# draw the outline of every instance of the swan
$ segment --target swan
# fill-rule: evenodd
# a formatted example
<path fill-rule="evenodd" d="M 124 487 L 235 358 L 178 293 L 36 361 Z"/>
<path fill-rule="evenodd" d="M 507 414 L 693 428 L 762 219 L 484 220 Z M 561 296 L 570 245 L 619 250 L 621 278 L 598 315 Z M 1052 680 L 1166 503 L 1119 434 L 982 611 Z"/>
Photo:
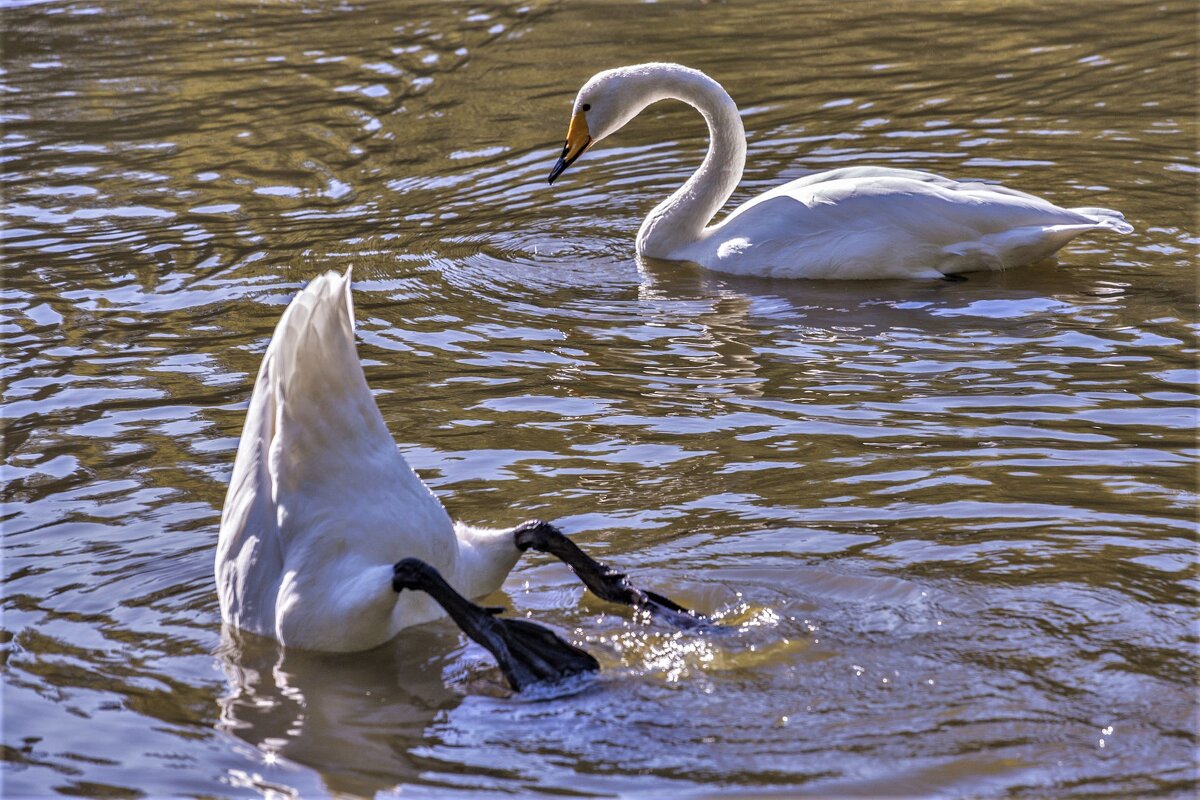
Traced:
<path fill-rule="evenodd" d="M 709 224 L 739 183 L 745 162 L 746 143 L 743 125 L 735 103 L 719 83 L 698 70 L 671 63 L 647 63 L 597 72 L 577 93 L 563 149 L 548 178 L 551 184 L 595 143 L 617 131 L 650 104 L 666 99 L 678 99 L 698 109 L 708 124 L 711 146 L 693 177 L 647 215 L 637 235 L 636 246 L 639 256 L 694 263 L 717 272 L 760 277 L 822 279 L 949 278 L 965 272 L 1007 269 L 1045 259 L 1081 233 L 1107 230 L 1126 235 L 1134 230 L 1117 211 L 1100 208 L 1062 208 L 1035 196 L 993 184 L 962 182 L 921 171 L 880 167 L 847 167 L 810 175 L 765 192 L 733 210 L 720 222 Z"/>
<path fill-rule="evenodd" d="M 411 469 L 392 440 L 366 381 L 354 344 L 350 270 L 343 275 L 330 272 L 311 281 L 286 308 L 268 345 L 253 389 L 223 509 L 215 558 L 215 578 L 223 623 L 304 650 L 348 652 L 370 649 L 391 640 L 407 627 L 449 615 L 466 634 L 492 652 L 513 689 L 598 669 L 595 659 L 547 629 L 524 620 L 499 618 L 499 609 L 481 607 L 469 600 L 497 590 L 524 550 L 544 551 L 565 561 L 594 593 L 687 627 L 704 619 L 662 596 L 633 587 L 624 575 L 592 560 L 554 526 L 537 520 L 499 531 L 454 523 L 440 501 Z"/>

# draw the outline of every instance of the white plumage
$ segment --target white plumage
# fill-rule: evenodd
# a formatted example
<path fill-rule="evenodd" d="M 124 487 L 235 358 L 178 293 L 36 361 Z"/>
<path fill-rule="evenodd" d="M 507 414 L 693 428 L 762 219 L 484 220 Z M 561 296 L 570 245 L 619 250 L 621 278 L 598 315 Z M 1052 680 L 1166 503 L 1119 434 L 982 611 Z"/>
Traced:
<path fill-rule="evenodd" d="M 663 99 L 678 99 L 698 109 L 708 123 L 711 147 L 695 175 L 647 216 L 637 236 L 638 255 L 669 260 L 689 261 L 718 272 L 765 277 L 839 279 L 898 278 L 934 278 L 971 271 L 1007 269 L 1045 259 L 1082 232 L 1106 230 L 1124 234 L 1133 231 L 1119 212 L 1100 208 L 1062 208 L 1032 195 L 995 185 L 959 181 L 919 171 L 876 167 L 854 167 L 827 171 L 792 181 L 744 203 L 716 224 L 708 225 L 741 180 L 746 154 L 745 133 L 735 103 L 719 84 L 701 72 L 674 64 L 644 64 L 599 72 L 578 92 L 564 153 L 551 174 L 552 181 L 591 145 L 619 129 L 648 105 Z"/>
<path fill-rule="evenodd" d="M 335 651 L 365 650 L 391 640 L 401 628 L 443 616 L 441 608 L 424 592 L 397 592 L 392 585 L 393 565 L 402 559 L 417 557 L 436 569 L 456 591 L 470 598 L 496 591 L 520 555 L 509 531 L 492 531 L 453 524 L 444 507 L 407 464 L 388 431 L 368 386 L 355 349 L 349 270 L 343 277 L 331 272 L 314 279 L 284 311 L 265 354 L 252 394 L 221 521 L 215 573 L 224 622 L 302 649 Z"/>

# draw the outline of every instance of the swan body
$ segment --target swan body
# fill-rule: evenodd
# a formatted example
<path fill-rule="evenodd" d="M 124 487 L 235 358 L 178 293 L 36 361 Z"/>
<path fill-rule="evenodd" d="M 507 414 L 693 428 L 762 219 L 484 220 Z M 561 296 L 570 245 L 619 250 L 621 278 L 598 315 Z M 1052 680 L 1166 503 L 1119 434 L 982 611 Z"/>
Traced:
<path fill-rule="evenodd" d="M 331 272 L 313 280 L 286 309 L 267 348 L 252 394 L 221 521 L 216 559 L 216 583 L 224 622 L 302 649 L 337 651 L 367 650 L 392 639 L 401 629 L 443 616 L 442 608 L 427 594 L 393 587 L 394 564 L 415 557 L 436 569 L 459 594 L 475 598 L 497 590 L 520 556 L 511 531 L 486 530 L 453 523 L 442 504 L 409 467 L 391 437 L 369 389 L 355 349 L 349 270 L 343 277 Z"/>
<path fill-rule="evenodd" d="M 711 145 L 701 166 L 686 183 L 649 213 L 637 234 L 637 253 L 644 257 L 691 262 L 722 273 L 765 277 L 823 279 L 938 278 L 965 272 L 1011 268 L 1047 258 L 1073 238 L 1086 232 L 1106 230 L 1124 234 L 1133 230 L 1118 211 L 1099 208 L 1062 208 L 1036 196 L 996 185 L 955 180 L 916 170 L 853 166 L 819 173 L 786 183 L 741 205 L 716 224 L 709 224 L 741 180 L 746 154 L 745 134 L 736 105 L 719 84 L 701 72 L 674 64 L 650 63 L 604 71 L 591 78 L 577 94 L 565 147 L 550 176 L 551 183 L 594 143 L 618 130 L 647 106 L 662 99 L 678 99 L 700 110 L 708 125 Z"/>
<path fill-rule="evenodd" d="M 683 629 L 707 625 L 707 619 L 656 593 L 635 587 L 624 574 L 592 559 L 553 525 L 536 519 L 503 531 L 456 524 L 396 449 L 368 386 L 354 346 L 350 271 L 341 276 L 330 272 L 313 280 L 286 308 L 267 348 L 252 393 L 221 520 L 214 570 L 222 616 L 227 625 L 268 637 L 294 648 L 343 652 L 370 649 L 393 639 L 402 629 L 448 615 L 466 635 L 491 652 L 509 684 L 518 691 L 533 684 L 598 671 L 599 663 L 590 654 L 529 620 L 497 616 L 503 609 L 481 607 L 469 600 L 497 590 L 524 550 L 543 552 L 562 560 L 591 591 L 609 602 L 622 603 Z"/>

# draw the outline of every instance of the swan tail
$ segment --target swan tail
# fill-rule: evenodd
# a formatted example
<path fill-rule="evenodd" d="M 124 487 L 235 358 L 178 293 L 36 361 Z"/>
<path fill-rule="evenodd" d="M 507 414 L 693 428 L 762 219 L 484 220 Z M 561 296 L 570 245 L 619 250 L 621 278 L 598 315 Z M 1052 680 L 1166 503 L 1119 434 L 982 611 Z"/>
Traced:
<path fill-rule="evenodd" d="M 235 480 L 242 462 L 259 464 L 259 477 L 238 491 L 254 495 L 266 513 L 281 520 L 276 530 L 284 549 L 298 530 L 342 530 L 347 522 L 328 510 L 355 508 L 357 524 L 364 527 L 395 526 L 394 513 L 404 511 L 412 525 L 439 532 L 452 543 L 452 525 L 442 505 L 412 470 L 398 450 L 368 386 L 355 344 L 351 270 L 343 274 L 328 272 L 312 280 L 291 302 L 278 322 L 257 379 L 235 468 Z M 431 551 L 420 553 L 440 564 L 448 563 L 448 556 Z M 290 507 L 289 514 L 279 515 L 280 507 Z"/>
<path fill-rule="evenodd" d="M 350 270 L 342 275 L 332 272 L 317 277 L 294 298 L 280 318 L 265 353 L 250 400 L 221 523 L 215 567 L 223 619 L 237 627 L 284 640 L 281 630 L 321 632 L 311 604 L 285 602 L 324 582 L 332 585 L 344 579 L 340 566 L 351 563 L 391 563 L 406 555 L 419 556 L 442 569 L 453 570 L 458 552 L 453 527 L 445 508 L 413 471 L 395 445 L 367 384 L 355 343 Z M 289 569 L 307 573 L 304 581 L 288 580 Z M 357 560 L 339 558 L 343 553 L 355 553 Z M 330 604 L 327 617 L 338 610 Z"/>
<path fill-rule="evenodd" d="M 357 358 L 353 356 L 352 313 L 349 296 L 350 272 L 343 276 L 331 272 L 312 281 L 285 309 L 264 355 L 251 396 L 223 509 L 216 555 L 216 582 L 224 622 L 264 635 L 274 634 L 276 583 L 286 555 L 286 537 L 278 513 L 280 478 L 295 475 L 288 462 L 295 464 L 294 428 L 288 421 L 305 403 L 285 404 L 285 397 L 300 396 L 312 356 L 311 340 L 321 340 L 323 350 L 337 349 L 352 356 L 349 379 L 363 381 Z M 284 431 L 289 431 L 288 447 L 276 447 Z M 335 358 L 326 351 L 315 359 L 327 363 Z"/>
<path fill-rule="evenodd" d="M 331 271 L 314 279 L 291 303 L 280 320 L 265 358 L 272 366 L 267 388 L 273 395 L 279 434 L 287 444 L 275 453 L 279 490 L 306 490 L 305 486 L 340 484 L 341 480 L 329 481 L 330 476 L 351 477 L 370 456 L 397 453 L 367 382 L 358 356 L 354 336 L 354 313 L 351 292 L 351 273 L 349 269 L 343 276 Z"/>
<path fill-rule="evenodd" d="M 353 303 L 350 291 L 351 273 L 348 269 L 344 276 L 331 271 L 315 278 L 292 300 L 279 321 L 265 357 L 274 366 L 268 382 L 280 401 L 286 402 L 294 394 L 299 402 L 324 399 L 312 393 L 329 380 L 347 380 L 339 395 L 370 393 L 356 355 L 354 342 Z"/>
<path fill-rule="evenodd" d="M 381 509 L 399 500 L 417 525 L 452 535 L 452 526 L 445 510 L 400 454 L 370 390 L 357 351 L 354 333 L 354 307 L 351 295 L 351 271 L 341 275 L 331 271 L 314 279 L 293 301 L 281 319 L 266 358 L 274 362 L 273 388 L 277 410 L 277 436 L 283 443 L 272 451 L 277 496 L 313 498 L 324 492 L 328 508 L 344 507 L 349 496 L 361 504 Z"/>
<path fill-rule="evenodd" d="M 983 236 L 976 240 L 956 243 L 942 248 L 937 269 L 944 274 L 950 274 L 978 270 L 997 271 L 1037 262 L 1050 257 L 1077 236 L 1102 228 L 1125 233 L 1133 230 L 1118 214 L 1116 218 L 1097 218 L 1092 222 L 1066 224 L 1025 226 Z"/>
<path fill-rule="evenodd" d="M 1075 213 L 1085 217 L 1092 221 L 1096 226 L 1114 231 L 1119 234 L 1126 235 L 1134 232 L 1134 227 L 1126 221 L 1122 213 L 1111 209 L 1091 207 L 1077 207 L 1069 210 Z"/>

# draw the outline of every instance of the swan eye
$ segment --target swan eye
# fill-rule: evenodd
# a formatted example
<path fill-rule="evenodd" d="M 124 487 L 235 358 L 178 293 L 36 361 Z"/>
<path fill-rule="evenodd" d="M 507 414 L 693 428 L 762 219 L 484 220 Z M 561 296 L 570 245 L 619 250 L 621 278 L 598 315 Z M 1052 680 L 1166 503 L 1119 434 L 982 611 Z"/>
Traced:
<path fill-rule="evenodd" d="M 584 112 L 590 111 L 591 107 L 591 105 L 586 103 L 581 106 L 581 110 Z"/>

